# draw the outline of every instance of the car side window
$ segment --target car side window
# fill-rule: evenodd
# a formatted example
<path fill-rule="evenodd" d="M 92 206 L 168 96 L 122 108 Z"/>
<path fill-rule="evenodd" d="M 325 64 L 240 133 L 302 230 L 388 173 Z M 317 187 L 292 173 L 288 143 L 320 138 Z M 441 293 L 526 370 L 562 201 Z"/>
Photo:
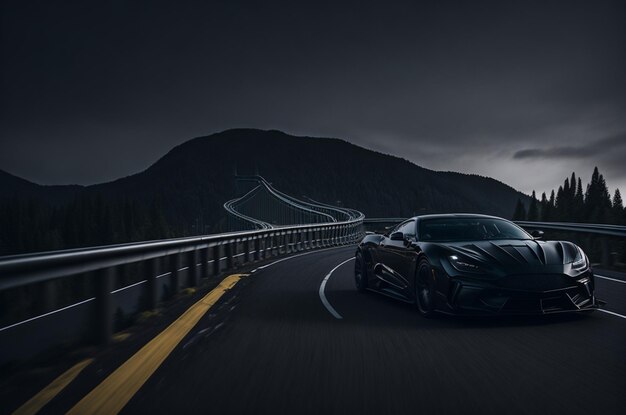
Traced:
<path fill-rule="evenodd" d="M 402 224 L 398 227 L 397 232 L 402 232 L 405 236 L 406 238 L 411 239 L 415 238 L 416 234 L 416 225 L 415 221 L 410 221 L 403 224 Z"/>

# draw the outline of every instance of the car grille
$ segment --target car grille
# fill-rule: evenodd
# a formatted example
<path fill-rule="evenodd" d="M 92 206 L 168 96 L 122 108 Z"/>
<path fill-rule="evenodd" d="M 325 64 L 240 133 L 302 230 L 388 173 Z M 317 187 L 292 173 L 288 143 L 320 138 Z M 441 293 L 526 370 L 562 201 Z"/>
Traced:
<path fill-rule="evenodd" d="M 497 281 L 497 285 L 505 289 L 516 290 L 521 290 L 538 292 L 562 289 L 575 286 L 576 284 L 572 278 L 561 274 L 532 274 L 528 275 L 514 275 L 503 277 Z"/>

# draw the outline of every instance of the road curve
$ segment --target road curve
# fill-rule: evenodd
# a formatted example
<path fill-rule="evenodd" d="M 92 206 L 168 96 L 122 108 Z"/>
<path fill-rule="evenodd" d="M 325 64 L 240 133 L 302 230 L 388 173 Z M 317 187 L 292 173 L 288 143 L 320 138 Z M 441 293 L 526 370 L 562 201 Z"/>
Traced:
<path fill-rule="evenodd" d="M 354 289 L 352 260 L 339 265 L 353 256 L 355 247 L 345 247 L 304 254 L 258 269 L 236 286 L 219 307 L 205 315 L 126 405 L 121 413 L 248 413 L 295 414 L 468 413 L 486 414 L 519 413 L 618 414 L 626 409 L 626 318 L 598 312 L 585 316 L 551 316 L 540 318 L 493 319 L 423 318 L 409 305 L 371 293 L 359 293 Z M 608 309 L 626 315 L 626 284 L 599 279 L 597 292 L 609 302 Z M 342 318 L 334 317 L 319 297 L 322 292 L 330 305 Z"/>

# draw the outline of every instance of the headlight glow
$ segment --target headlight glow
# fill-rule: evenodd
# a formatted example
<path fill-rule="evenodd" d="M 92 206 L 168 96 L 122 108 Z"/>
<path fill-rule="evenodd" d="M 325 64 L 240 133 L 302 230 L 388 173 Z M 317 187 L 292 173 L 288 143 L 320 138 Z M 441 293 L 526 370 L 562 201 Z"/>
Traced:
<path fill-rule="evenodd" d="M 469 272 L 478 273 L 482 272 L 479 266 L 468 262 L 465 260 L 461 259 L 456 255 L 450 255 L 449 258 L 451 265 L 457 270 L 463 272 Z"/>

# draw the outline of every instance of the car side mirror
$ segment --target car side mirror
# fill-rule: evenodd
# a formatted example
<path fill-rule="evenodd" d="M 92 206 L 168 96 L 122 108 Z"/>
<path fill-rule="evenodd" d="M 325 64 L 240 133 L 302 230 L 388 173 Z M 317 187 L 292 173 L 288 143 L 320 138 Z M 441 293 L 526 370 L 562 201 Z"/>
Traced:
<path fill-rule="evenodd" d="M 405 239 L 404 234 L 401 232 L 395 232 L 390 235 L 390 239 L 393 241 L 404 241 Z"/>
<path fill-rule="evenodd" d="M 534 239 L 541 239 L 543 237 L 544 233 L 543 231 L 539 230 L 533 230 L 531 233 L 531 237 L 532 235 Z"/>

